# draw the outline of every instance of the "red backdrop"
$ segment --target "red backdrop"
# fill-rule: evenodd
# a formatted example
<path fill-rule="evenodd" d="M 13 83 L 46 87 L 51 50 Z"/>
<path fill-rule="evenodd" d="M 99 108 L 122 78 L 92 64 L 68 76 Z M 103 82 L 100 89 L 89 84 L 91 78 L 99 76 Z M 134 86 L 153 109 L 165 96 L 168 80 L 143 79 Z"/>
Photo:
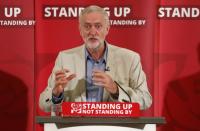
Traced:
<path fill-rule="evenodd" d="M 181 130 L 185 131 L 192 130 L 200 130 L 198 126 L 200 122 L 199 102 L 200 98 L 200 75 L 199 71 L 200 53 L 200 38 L 199 40 L 200 28 L 199 19 L 181 19 L 171 19 L 161 20 L 157 18 L 157 8 L 161 5 L 195 6 L 200 7 L 200 0 L 179 0 L 175 1 L 167 0 L 158 1 L 151 0 L 147 1 L 143 0 L 138 1 L 126 0 L 122 2 L 112 1 L 95 1 L 95 4 L 102 6 L 128 6 L 132 7 L 132 11 L 133 17 L 139 17 L 147 20 L 145 26 L 112 27 L 107 39 L 111 43 L 136 51 L 140 53 L 142 60 L 143 67 L 147 75 L 149 88 L 153 97 L 153 104 L 151 108 L 143 113 L 146 116 L 165 116 L 168 123 L 159 129 L 165 131 L 172 130 L 176 131 Z M 46 87 L 48 77 L 51 72 L 56 56 L 60 50 L 67 49 L 80 45 L 82 41 L 79 33 L 77 19 L 43 19 L 43 6 L 48 5 L 72 5 L 82 6 L 94 4 L 94 0 L 70 0 L 66 1 L 60 0 L 54 1 L 50 0 L 36 1 L 30 0 L 26 1 L 22 0 L 18 1 L 9 0 L 0 2 L 0 16 L 3 5 L 20 5 L 23 9 L 23 18 L 35 18 L 36 22 L 35 28 L 31 27 L 4 27 L 0 26 L 0 74 L 1 86 L 0 90 L 1 94 L 0 97 L 2 101 L 0 114 L 1 118 L 1 129 L 10 130 L 42 130 L 42 127 L 38 125 L 35 127 L 34 115 L 47 115 L 38 108 L 38 100 L 40 92 Z"/>
<path fill-rule="evenodd" d="M 158 21 L 158 25 L 159 29 L 158 32 L 159 36 L 157 37 L 158 49 L 155 54 L 159 60 L 157 68 L 154 69 L 157 75 L 158 84 L 157 86 L 158 94 L 154 95 L 156 96 L 157 106 L 158 110 L 157 115 L 165 116 L 167 120 L 167 124 L 161 127 L 161 131 L 195 131 L 200 130 L 199 123 L 200 125 L 200 104 L 196 104 L 200 102 L 200 75 L 199 71 L 200 57 L 200 38 L 198 35 L 200 32 L 200 20 L 198 16 L 198 19 L 182 19 L 162 20 Z M 196 0 L 191 0 L 169 1 L 161 1 L 160 5 L 169 5 L 195 7 L 199 8 L 200 5 L 200 1 Z"/>
<path fill-rule="evenodd" d="M 34 27 L 32 26 L 29 27 L 25 26 L 16 27 L 18 26 L 0 26 L 0 97 L 1 101 L 0 112 L 0 130 L 8 131 L 15 130 L 25 131 L 30 130 L 30 131 L 34 129 L 34 120 L 33 122 L 34 114 L 34 55 Z M 22 18 L 34 19 L 34 1 L 30 0 L 19 0 L 21 1 L 11 0 L 6 1 L 4 0 L 0 0 L 0 20 L 3 20 L 3 16 L 4 7 L 9 7 L 18 6 L 23 9 L 23 14 L 19 16 Z"/>

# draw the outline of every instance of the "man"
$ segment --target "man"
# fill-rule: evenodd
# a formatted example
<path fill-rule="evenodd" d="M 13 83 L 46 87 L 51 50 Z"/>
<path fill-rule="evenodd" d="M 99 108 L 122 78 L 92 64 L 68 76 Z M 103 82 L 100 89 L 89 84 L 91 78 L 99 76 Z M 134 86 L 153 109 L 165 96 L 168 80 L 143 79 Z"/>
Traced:
<path fill-rule="evenodd" d="M 152 99 L 147 87 L 146 78 L 141 66 L 140 59 L 139 55 L 137 53 L 127 49 L 117 47 L 112 45 L 105 41 L 107 35 L 110 27 L 108 14 L 101 8 L 97 6 L 89 6 L 82 11 L 79 18 L 79 25 L 80 33 L 82 37 L 85 44 L 79 47 L 68 50 L 62 51 L 59 54 L 56 60 L 52 73 L 49 78 L 47 88 L 41 93 L 39 103 L 41 108 L 45 111 L 50 111 L 51 104 L 59 104 L 63 101 L 87 102 L 93 102 L 108 101 L 112 102 L 116 101 L 121 102 L 138 102 L 141 109 L 147 109 L 152 104 Z"/>

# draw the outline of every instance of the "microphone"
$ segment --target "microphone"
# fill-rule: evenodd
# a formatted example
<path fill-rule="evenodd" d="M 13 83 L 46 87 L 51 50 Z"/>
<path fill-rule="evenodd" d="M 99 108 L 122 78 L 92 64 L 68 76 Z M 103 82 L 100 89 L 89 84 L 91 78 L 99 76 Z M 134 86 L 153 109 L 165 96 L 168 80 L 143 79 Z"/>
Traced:
<path fill-rule="evenodd" d="M 129 100 L 129 102 L 133 102 L 132 101 L 130 95 L 119 85 L 121 84 L 119 84 L 115 81 L 114 81 L 121 90 L 128 96 Z M 122 101 L 124 102 L 128 102 L 127 100 L 123 99 Z"/>
<path fill-rule="evenodd" d="M 110 67 L 109 66 L 105 68 L 105 71 L 110 71 Z"/>

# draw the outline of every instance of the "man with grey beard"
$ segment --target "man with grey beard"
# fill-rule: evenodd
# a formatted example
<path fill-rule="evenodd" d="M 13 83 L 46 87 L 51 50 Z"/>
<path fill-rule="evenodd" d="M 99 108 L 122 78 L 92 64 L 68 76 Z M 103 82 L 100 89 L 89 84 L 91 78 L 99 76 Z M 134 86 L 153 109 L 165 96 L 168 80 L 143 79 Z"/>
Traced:
<path fill-rule="evenodd" d="M 58 56 L 56 60 L 55 65 L 51 74 L 48 80 L 48 84 L 45 90 L 40 94 L 40 98 L 39 102 L 40 108 L 46 111 L 50 111 L 51 105 L 56 104 L 60 104 L 64 101 L 75 102 L 136 102 L 140 104 L 140 109 L 146 109 L 150 106 L 152 102 L 152 98 L 149 92 L 147 85 L 145 73 L 143 72 L 142 67 L 140 61 L 140 56 L 136 52 L 126 49 L 115 46 L 110 44 L 105 40 L 110 28 L 109 18 L 107 12 L 103 8 L 96 6 L 92 5 L 84 9 L 81 13 L 79 19 L 79 30 L 84 42 L 84 44 L 78 47 L 72 49 L 61 51 Z"/>

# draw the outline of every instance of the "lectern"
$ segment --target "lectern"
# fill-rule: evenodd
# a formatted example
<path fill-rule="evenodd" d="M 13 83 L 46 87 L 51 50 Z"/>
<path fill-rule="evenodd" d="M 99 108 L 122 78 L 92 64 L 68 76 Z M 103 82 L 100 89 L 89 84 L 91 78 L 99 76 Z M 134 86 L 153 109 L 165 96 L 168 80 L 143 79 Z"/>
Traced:
<path fill-rule="evenodd" d="M 36 123 L 43 124 L 44 124 L 44 131 L 156 131 L 156 125 L 164 124 L 166 123 L 164 118 L 162 117 L 139 117 L 135 118 L 125 117 L 66 117 L 52 116 L 54 117 L 48 116 L 37 116 L 36 119 Z"/>

